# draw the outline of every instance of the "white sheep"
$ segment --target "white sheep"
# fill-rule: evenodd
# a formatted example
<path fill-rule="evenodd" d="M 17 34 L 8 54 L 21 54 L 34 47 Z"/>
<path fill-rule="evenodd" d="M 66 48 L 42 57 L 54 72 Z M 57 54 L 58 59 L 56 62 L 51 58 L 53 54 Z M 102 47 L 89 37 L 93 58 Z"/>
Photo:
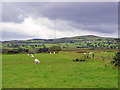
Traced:
<path fill-rule="evenodd" d="M 35 56 L 31 55 L 32 58 Z"/>
<path fill-rule="evenodd" d="M 84 55 L 86 54 L 85 52 Z"/>
<path fill-rule="evenodd" d="M 51 51 L 50 54 L 52 54 Z"/>
<path fill-rule="evenodd" d="M 35 64 L 37 63 L 40 64 L 40 61 L 37 59 L 34 60 Z"/>
<path fill-rule="evenodd" d="M 55 55 L 55 52 L 54 53 Z"/>
<path fill-rule="evenodd" d="M 28 55 L 29 57 L 29 54 Z"/>
<path fill-rule="evenodd" d="M 88 53 L 90 54 L 94 53 L 92 52 Z"/>

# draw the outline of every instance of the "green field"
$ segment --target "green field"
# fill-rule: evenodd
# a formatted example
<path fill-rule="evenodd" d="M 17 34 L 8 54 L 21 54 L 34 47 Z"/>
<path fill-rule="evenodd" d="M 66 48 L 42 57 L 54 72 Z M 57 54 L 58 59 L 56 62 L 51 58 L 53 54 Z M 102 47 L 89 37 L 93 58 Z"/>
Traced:
<path fill-rule="evenodd" d="M 34 52 L 30 49 L 34 49 L 35 54 L 39 48 L 45 48 L 43 47 L 50 48 L 54 46 L 58 46 L 62 49 L 60 50 L 68 50 L 83 49 L 93 50 L 98 49 L 118 49 L 118 42 L 119 44 L 118 40 L 119 42 L 118 38 L 101 37 L 100 37 L 92 35 L 86 35 L 84 36 L 78 36 L 65 38 L 51 39 L 38 39 L 24 40 L 18 41 L 20 40 L 7 41 L 3 41 L 2 44 L 2 53 L 7 53 L 12 50 L 15 51 L 17 50 L 19 53 L 19 50 L 17 49 L 27 49 L 27 51 L 22 50 L 24 51 L 22 52 Z M 14 50 L 15 48 L 16 50 Z"/>
<path fill-rule="evenodd" d="M 110 63 L 110 61 L 113 57 L 115 53 L 116 52 L 107 52 L 107 53 L 95 52 L 93 51 L 95 55 L 95 59 L 93 61 L 92 59 L 88 61 L 82 62 L 73 62 L 73 59 L 82 57 L 83 55 L 82 53 L 78 53 L 75 51 L 68 52 L 66 51 L 62 51 L 58 53 L 60 54 L 53 54 L 51 55 L 47 53 L 33 54 L 36 57 L 32 58 L 26 54 L 3 54 L 2 57 L 2 88 L 118 88 L 118 71 L 116 68 L 112 69 L 113 67 Z M 35 58 L 39 59 L 41 63 L 39 64 L 34 65 L 34 60 Z M 105 64 L 107 65 L 105 68 Z"/>

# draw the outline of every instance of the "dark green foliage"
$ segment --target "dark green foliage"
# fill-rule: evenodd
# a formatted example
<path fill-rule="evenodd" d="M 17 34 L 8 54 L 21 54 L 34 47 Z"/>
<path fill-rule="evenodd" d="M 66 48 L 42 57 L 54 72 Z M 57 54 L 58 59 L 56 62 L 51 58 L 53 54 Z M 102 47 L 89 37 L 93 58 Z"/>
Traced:
<path fill-rule="evenodd" d="M 8 51 L 8 49 L 2 49 L 2 53 L 7 53 Z"/>
<path fill-rule="evenodd" d="M 43 47 L 44 48 L 39 48 L 38 51 L 38 53 L 47 52 L 49 51 L 49 48 Z"/>
<path fill-rule="evenodd" d="M 84 62 L 86 59 L 82 57 L 80 59 L 76 58 L 76 59 L 72 61 L 74 62 Z"/>
<path fill-rule="evenodd" d="M 87 53 L 87 51 L 77 51 L 77 53 Z"/>
<path fill-rule="evenodd" d="M 61 51 L 61 47 L 59 46 L 53 46 L 49 48 L 50 53 L 51 52 L 55 51 L 56 52 Z"/>
<path fill-rule="evenodd" d="M 28 52 L 30 50 L 26 49 L 19 48 L 17 49 L 4 49 L 3 48 L 2 53 L 14 54 L 19 53 Z"/>
<path fill-rule="evenodd" d="M 26 49 L 20 48 L 15 50 L 18 50 L 18 52 L 28 52 L 30 50 Z M 13 50 L 14 50 L 14 49 L 13 48 Z"/>
<path fill-rule="evenodd" d="M 18 51 L 10 50 L 6 53 L 10 54 L 14 54 L 19 53 Z"/>
<path fill-rule="evenodd" d="M 76 59 L 76 62 L 80 61 L 78 60 L 80 59 Z"/>
<path fill-rule="evenodd" d="M 112 61 L 111 60 L 112 65 L 113 63 L 115 67 L 116 66 L 120 67 L 120 52 L 117 52 L 114 57 Z"/>
<path fill-rule="evenodd" d="M 83 61 L 87 60 L 83 57 L 81 57 L 80 60 L 80 62 Z"/>

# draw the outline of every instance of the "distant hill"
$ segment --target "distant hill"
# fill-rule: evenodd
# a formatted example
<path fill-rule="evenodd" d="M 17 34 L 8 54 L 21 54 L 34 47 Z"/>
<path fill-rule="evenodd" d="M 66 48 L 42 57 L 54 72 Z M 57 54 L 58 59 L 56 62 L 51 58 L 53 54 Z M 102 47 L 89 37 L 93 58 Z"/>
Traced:
<path fill-rule="evenodd" d="M 38 49 L 41 48 L 47 47 L 48 48 L 54 46 L 58 46 L 62 49 L 60 50 L 70 50 L 87 49 L 91 50 L 100 49 L 118 49 L 118 45 L 119 41 L 118 38 L 101 37 L 100 36 L 90 35 L 85 35 L 83 36 L 67 37 L 62 38 L 50 39 L 38 39 L 38 38 L 26 40 L 20 40 L 4 41 L 2 43 L 2 50 L 3 52 L 7 52 L 12 49 L 12 50 L 16 52 L 15 50 L 18 49 L 16 50 L 20 49 L 18 50 L 23 50 L 23 52 L 31 51 L 33 49 L 34 52 L 36 49 L 36 53 Z"/>
<path fill-rule="evenodd" d="M 15 43 L 50 43 L 54 44 L 59 43 L 67 43 L 76 42 L 89 41 L 96 41 L 109 40 L 119 40 L 116 38 L 111 38 L 103 37 L 92 35 L 84 35 L 82 36 L 68 37 L 53 39 L 36 39 L 22 40 L 18 40 L 6 41 L 2 41 L 2 43 L 12 43 L 10 42 Z"/>

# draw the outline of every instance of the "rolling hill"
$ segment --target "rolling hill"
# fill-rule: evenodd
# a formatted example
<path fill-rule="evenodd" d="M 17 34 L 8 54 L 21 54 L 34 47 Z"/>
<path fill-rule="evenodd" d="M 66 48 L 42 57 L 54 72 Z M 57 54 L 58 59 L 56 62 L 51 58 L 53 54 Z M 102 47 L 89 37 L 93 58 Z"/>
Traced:
<path fill-rule="evenodd" d="M 20 48 L 25 49 L 29 49 L 27 50 L 28 52 L 31 48 L 35 50 L 35 49 L 44 48 L 44 47 L 49 48 L 53 46 L 57 46 L 61 47 L 62 50 L 69 50 L 84 49 L 94 50 L 95 49 L 118 49 L 118 38 L 101 37 L 99 36 L 89 35 L 85 35 L 83 36 L 67 37 L 62 38 L 50 39 L 40 39 L 36 38 L 27 40 L 18 40 L 6 41 L 2 41 L 2 49 L 3 51 L 9 49 L 16 49 Z"/>

